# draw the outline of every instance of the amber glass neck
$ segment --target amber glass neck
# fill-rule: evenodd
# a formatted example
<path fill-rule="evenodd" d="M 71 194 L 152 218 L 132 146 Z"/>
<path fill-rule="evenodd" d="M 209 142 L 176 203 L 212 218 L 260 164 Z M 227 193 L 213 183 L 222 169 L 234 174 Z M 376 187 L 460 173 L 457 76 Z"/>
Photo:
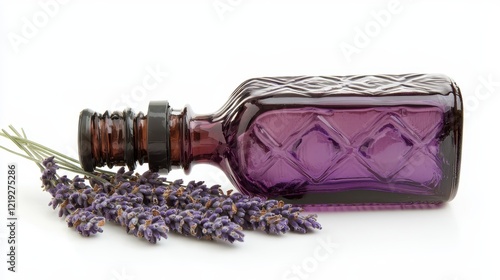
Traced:
<path fill-rule="evenodd" d="M 182 168 L 188 171 L 193 163 L 201 162 L 218 164 L 222 160 L 225 144 L 225 140 L 222 129 L 222 120 L 214 121 L 212 115 L 193 116 L 188 106 L 181 110 L 171 110 L 167 103 L 165 114 L 155 112 L 155 119 L 140 112 L 136 114 L 130 109 L 118 112 L 99 114 L 89 110 L 83 110 L 80 116 L 79 141 L 79 148 L 80 160 L 85 170 L 92 171 L 96 167 L 107 165 L 109 167 L 127 165 L 130 169 L 134 169 L 137 161 L 141 164 L 147 162 L 153 171 L 160 165 L 160 171 L 167 172 L 172 168 Z"/>
<path fill-rule="evenodd" d="M 188 171 L 192 163 L 200 162 L 218 164 L 222 159 L 222 153 L 224 152 L 225 140 L 222 129 L 222 121 L 214 121 L 211 115 L 192 116 L 188 106 L 180 111 L 173 110 L 170 114 L 169 126 L 170 128 L 170 140 L 171 162 L 172 167 L 177 168 L 182 168 Z"/>

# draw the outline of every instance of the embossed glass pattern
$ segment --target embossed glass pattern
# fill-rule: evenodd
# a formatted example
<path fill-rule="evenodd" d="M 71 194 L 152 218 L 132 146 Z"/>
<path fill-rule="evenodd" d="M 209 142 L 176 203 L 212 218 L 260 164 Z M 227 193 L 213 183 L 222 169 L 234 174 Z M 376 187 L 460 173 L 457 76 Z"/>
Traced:
<path fill-rule="evenodd" d="M 243 84 L 236 95 L 246 96 L 242 104 L 229 106 L 243 108 L 233 118 L 237 121 L 241 115 L 238 131 L 245 129 L 245 133 L 237 133 L 231 151 L 237 151 L 228 157 L 234 179 L 246 193 L 263 194 L 293 202 L 309 204 L 438 203 L 452 199 L 456 192 L 459 174 L 462 116 L 462 106 L 459 90 L 449 78 L 439 75 L 416 75 L 324 77 L 291 77 L 250 80 Z"/>

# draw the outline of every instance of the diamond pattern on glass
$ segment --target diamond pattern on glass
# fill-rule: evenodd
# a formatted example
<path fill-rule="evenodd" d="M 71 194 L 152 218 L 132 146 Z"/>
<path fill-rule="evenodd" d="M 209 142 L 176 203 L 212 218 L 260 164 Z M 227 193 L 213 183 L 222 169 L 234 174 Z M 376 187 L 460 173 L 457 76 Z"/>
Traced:
<path fill-rule="evenodd" d="M 436 137 L 442 126 L 442 122 L 435 123 L 431 126 L 416 125 L 411 122 L 421 114 L 429 114 L 429 110 L 421 111 L 412 108 L 411 112 L 398 108 L 383 112 L 373 108 L 365 111 L 347 110 L 332 110 L 325 113 L 309 112 L 305 114 L 299 110 L 290 109 L 274 120 L 265 113 L 255 120 L 250 129 L 252 137 L 244 142 L 250 145 L 257 144 L 262 147 L 258 152 L 245 155 L 246 160 L 252 169 L 267 186 L 280 183 L 280 178 L 275 174 L 294 174 L 294 178 L 313 184 L 317 184 L 355 178 L 383 183 L 405 183 L 435 187 L 441 179 L 441 173 L 421 174 L 423 170 L 440 170 L 440 165 Z M 359 122 L 352 122 L 353 127 L 338 127 L 338 123 L 345 125 L 345 118 L 353 117 L 355 114 Z M 438 115 L 438 109 L 434 112 Z"/>
<path fill-rule="evenodd" d="M 330 167 L 336 163 L 342 151 L 340 146 L 320 125 L 316 124 L 310 129 L 305 132 L 296 142 L 292 147 L 290 152 L 293 158 L 297 160 L 297 164 L 305 171 L 311 181 L 320 182 L 324 174 Z M 315 153 L 316 149 L 321 149 L 323 152 L 319 154 Z"/>
<path fill-rule="evenodd" d="M 371 168 L 377 172 L 377 174 L 385 178 L 389 177 L 401 168 L 401 165 L 404 161 L 405 157 L 412 148 L 413 144 L 409 138 L 402 133 L 400 128 L 396 128 L 393 124 L 389 123 L 384 125 L 376 131 L 373 138 L 371 137 L 365 140 L 363 144 L 359 147 L 359 152 Z"/>

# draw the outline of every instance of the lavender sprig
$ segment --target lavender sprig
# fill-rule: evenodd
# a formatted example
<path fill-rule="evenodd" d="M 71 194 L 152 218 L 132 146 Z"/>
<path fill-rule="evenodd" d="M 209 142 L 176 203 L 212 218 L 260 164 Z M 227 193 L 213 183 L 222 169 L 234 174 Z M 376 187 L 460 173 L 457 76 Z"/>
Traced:
<path fill-rule="evenodd" d="M 229 242 L 244 241 L 243 229 L 260 230 L 270 234 L 279 234 L 291 231 L 305 233 L 312 229 L 322 229 L 315 215 L 302 215 L 302 208 L 274 200 L 267 200 L 230 191 L 225 194 L 218 185 L 208 187 L 201 181 L 192 181 L 184 186 L 182 180 L 168 181 L 158 173 L 150 171 L 139 174 L 121 168 L 115 173 L 105 170 L 98 170 L 92 173 L 85 172 L 78 166 L 78 161 L 27 139 L 11 127 L 16 135 L 9 135 L 5 130 L 0 135 L 12 141 L 25 152 L 28 156 L 13 151 L 1 146 L 1 148 L 36 162 L 40 163 L 42 187 L 52 195 L 50 204 L 55 209 L 59 206 L 59 216 L 65 216 L 68 224 L 83 236 L 90 236 L 103 231 L 102 227 L 106 221 L 121 225 L 130 234 L 154 243 L 162 238 L 167 238 L 168 231 L 195 238 L 212 240 L 216 239 Z M 76 176 L 72 179 L 57 174 L 58 170 L 68 170 L 85 176 Z M 42 160 L 41 155 L 55 154 Z"/>
<path fill-rule="evenodd" d="M 122 225 L 128 233 L 154 243 L 162 237 L 166 238 L 167 230 L 200 239 L 218 239 L 230 242 L 243 241 L 243 229 L 260 230 L 270 234 L 278 234 L 294 231 L 305 234 L 308 230 L 321 228 L 314 215 L 301 216 L 302 208 L 274 200 L 267 200 L 257 197 L 251 197 L 238 193 L 224 193 L 218 185 L 208 187 L 202 182 L 190 182 L 184 187 L 180 179 L 169 183 L 157 173 L 148 171 L 140 175 L 127 172 L 122 168 L 118 171 L 116 176 L 110 178 L 106 175 L 100 178 L 109 179 L 117 185 L 103 183 L 93 180 L 94 188 L 84 184 L 84 179 L 77 176 L 72 180 L 64 179 L 66 183 L 59 182 L 52 190 L 54 195 L 51 204 L 54 208 L 60 206 L 59 216 L 71 215 L 75 209 L 82 209 L 109 221 Z"/>

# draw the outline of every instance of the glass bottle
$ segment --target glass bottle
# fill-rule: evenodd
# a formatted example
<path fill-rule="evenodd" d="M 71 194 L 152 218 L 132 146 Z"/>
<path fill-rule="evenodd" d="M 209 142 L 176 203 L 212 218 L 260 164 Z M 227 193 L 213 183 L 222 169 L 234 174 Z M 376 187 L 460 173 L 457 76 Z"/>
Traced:
<path fill-rule="evenodd" d="M 456 194 L 459 178 L 463 116 L 461 91 L 449 77 L 433 74 L 408 74 L 402 75 L 273 77 L 248 79 L 239 86 L 220 110 L 210 115 L 194 115 L 189 106 L 179 110 L 172 109 L 166 101 L 150 103 L 147 115 L 127 109 L 121 112 L 99 114 L 87 109 L 81 112 L 79 123 L 79 153 L 82 166 L 88 172 L 99 166 L 126 165 L 133 170 L 137 161 L 141 164 L 147 162 L 151 170 L 167 172 L 174 168 L 182 168 L 187 173 L 193 163 L 209 163 L 220 167 L 241 192 L 308 206 L 339 205 L 374 205 L 437 204 L 451 200 Z"/>

